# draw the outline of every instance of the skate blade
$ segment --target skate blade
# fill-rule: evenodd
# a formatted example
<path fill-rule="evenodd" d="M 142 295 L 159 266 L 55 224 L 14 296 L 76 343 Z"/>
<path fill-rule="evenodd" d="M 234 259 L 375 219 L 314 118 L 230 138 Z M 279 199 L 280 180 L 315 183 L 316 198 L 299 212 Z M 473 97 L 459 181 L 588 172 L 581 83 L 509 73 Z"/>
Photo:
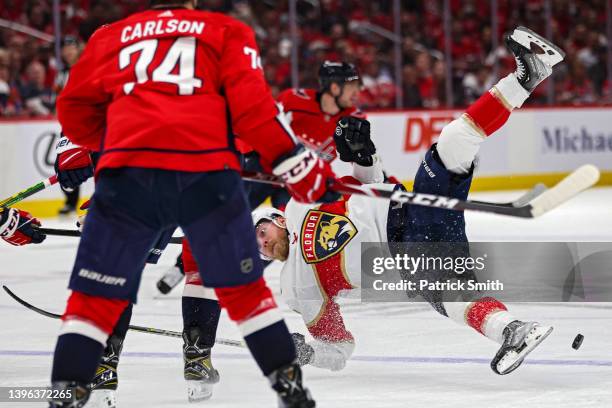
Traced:
<path fill-rule="evenodd" d="M 188 398 L 189 402 L 196 402 L 206 400 L 211 398 L 213 390 L 214 384 L 208 383 L 201 381 L 187 381 L 187 388 Z"/>
<path fill-rule="evenodd" d="M 157 282 L 156 285 L 157 290 L 163 295 L 166 295 L 172 291 L 175 287 L 179 285 L 184 278 L 184 274 L 181 273 L 178 267 L 175 266 L 168 270 L 167 270 Z"/>
<path fill-rule="evenodd" d="M 531 43 L 534 43 L 544 51 L 542 54 L 536 53 L 537 57 L 544 61 L 548 66 L 552 67 L 562 61 L 565 57 L 565 53 L 562 49 L 543 37 L 531 30 L 522 26 L 518 26 L 511 35 L 511 38 L 526 48 L 531 49 Z"/>
<path fill-rule="evenodd" d="M 553 326 L 535 326 L 526 337 L 525 340 L 526 345 L 518 352 L 513 350 L 508 352 L 496 365 L 497 373 L 501 375 L 506 375 L 517 369 L 522 363 L 527 356 L 529 354 L 551 334 L 553 330 Z"/>
<path fill-rule="evenodd" d="M 116 390 L 93 390 L 90 395 L 89 399 L 86 405 L 89 408 L 117 408 Z"/>

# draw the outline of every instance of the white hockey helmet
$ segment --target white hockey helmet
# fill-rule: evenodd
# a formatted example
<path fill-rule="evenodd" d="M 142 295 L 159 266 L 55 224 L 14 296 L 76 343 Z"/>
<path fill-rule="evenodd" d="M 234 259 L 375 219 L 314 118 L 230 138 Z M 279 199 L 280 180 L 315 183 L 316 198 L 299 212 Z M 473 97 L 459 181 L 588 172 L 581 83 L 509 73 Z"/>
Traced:
<path fill-rule="evenodd" d="M 270 207 L 263 207 L 252 211 L 252 217 L 255 228 L 260 222 L 265 220 L 273 222 L 276 225 L 282 228 L 286 228 L 280 224 L 277 219 L 279 217 L 284 217 L 284 213 L 276 208 Z"/>
<path fill-rule="evenodd" d="M 278 222 L 278 217 L 284 217 L 284 213 L 276 208 L 270 207 L 263 207 L 252 211 L 252 215 L 253 225 L 257 228 L 258 224 L 264 221 L 269 221 L 273 223 L 277 226 L 281 228 L 287 228 Z M 260 259 L 267 261 L 272 261 L 273 259 L 265 255 L 260 252 Z"/>

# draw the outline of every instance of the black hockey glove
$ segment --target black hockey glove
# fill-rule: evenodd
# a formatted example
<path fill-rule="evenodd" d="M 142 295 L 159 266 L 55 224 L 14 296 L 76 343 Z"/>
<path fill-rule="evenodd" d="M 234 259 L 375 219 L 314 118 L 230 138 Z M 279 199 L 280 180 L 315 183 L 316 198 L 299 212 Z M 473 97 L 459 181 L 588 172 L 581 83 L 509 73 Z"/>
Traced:
<path fill-rule="evenodd" d="M 353 162 L 366 167 L 372 166 L 373 162 L 372 155 L 376 154 L 376 149 L 370 137 L 370 124 L 368 120 L 348 116 L 350 117 L 342 117 L 338 122 L 334 135 L 334 140 L 336 144 L 336 148 L 342 161 L 349 162 Z"/>
<path fill-rule="evenodd" d="M 306 365 L 310 363 L 314 355 L 314 349 L 309 345 L 305 341 L 305 336 L 299 333 L 291 333 L 292 338 L 296 349 L 297 361 L 300 366 Z"/>

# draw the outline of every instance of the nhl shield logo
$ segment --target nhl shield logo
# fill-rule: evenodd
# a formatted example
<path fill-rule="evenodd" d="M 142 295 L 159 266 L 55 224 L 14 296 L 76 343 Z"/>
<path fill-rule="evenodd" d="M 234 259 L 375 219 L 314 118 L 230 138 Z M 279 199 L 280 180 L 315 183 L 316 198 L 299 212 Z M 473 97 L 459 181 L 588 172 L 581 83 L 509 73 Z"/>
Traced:
<path fill-rule="evenodd" d="M 340 252 L 351 240 L 357 232 L 355 225 L 345 216 L 326 212 L 318 210 L 310 210 L 307 214 L 302 225 L 301 238 L 302 255 L 306 263 L 310 264 L 320 262 L 333 256 Z"/>

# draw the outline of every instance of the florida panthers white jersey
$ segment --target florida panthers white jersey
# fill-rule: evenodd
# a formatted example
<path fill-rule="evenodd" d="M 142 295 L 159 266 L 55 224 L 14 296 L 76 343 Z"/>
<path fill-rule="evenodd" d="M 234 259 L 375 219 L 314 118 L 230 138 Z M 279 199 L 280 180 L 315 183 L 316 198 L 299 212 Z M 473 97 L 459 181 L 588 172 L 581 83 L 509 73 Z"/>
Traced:
<path fill-rule="evenodd" d="M 291 199 L 285 210 L 285 215 L 290 244 L 288 258 L 281 271 L 281 288 L 283 297 L 291 308 L 300 313 L 312 334 L 316 337 L 325 337 L 329 340 L 342 341 L 341 333 L 326 333 L 325 326 L 330 327 L 326 317 L 326 308 L 335 296 L 359 296 L 359 292 L 353 290 L 359 288 L 361 283 L 361 242 L 387 242 L 387 220 L 389 209 L 389 201 L 358 195 L 350 195 L 334 203 L 320 204 L 303 204 Z M 382 181 L 382 172 L 378 166 L 371 168 L 355 168 L 354 174 L 359 181 Z M 395 186 L 391 184 L 375 183 L 373 187 L 392 190 Z"/>

